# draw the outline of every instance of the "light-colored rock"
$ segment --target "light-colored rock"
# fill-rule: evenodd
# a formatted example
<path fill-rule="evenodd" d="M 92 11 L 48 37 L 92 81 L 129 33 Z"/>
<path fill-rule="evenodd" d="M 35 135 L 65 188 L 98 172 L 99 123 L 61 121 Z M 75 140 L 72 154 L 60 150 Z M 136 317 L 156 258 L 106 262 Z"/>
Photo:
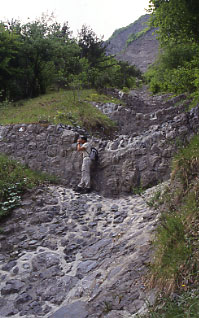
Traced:
<path fill-rule="evenodd" d="M 74 302 L 74 303 L 67 306 L 65 306 L 61 308 L 48 318 L 86 318 L 90 316 L 88 316 L 88 312 L 86 309 L 85 303 L 80 301 L 76 301 L 78 302 Z"/>

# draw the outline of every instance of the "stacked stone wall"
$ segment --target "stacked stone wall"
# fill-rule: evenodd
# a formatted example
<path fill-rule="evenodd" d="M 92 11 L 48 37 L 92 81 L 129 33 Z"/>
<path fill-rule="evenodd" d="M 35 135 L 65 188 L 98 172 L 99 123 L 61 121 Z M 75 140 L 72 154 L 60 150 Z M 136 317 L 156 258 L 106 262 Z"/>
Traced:
<path fill-rule="evenodd" d="M 27 165 L 31 168 L 53 174 L 61 178 L 62 182 L 68 185 L 75 179 L 79 177 L 80 163 L 79 156 L 75 149 L 76 144 L 75 143 L 79 134 L 71 130 L 63 128 L 59 125 L 51 125 L 47 126 L 36 124 L 27 125 L 23 124 L 24 125 L 13 125 L 5 126 L 0 128 L 0 151 Z"/>
<path fill-rule="evenodd" d="M 125 135 L 121 135 L 113 141 L 105 141 L 93 139 L 91 143 L 99 149 L 99 162 L 93 166 L 92 173 L 93 188 L 101 193 L 105 195 L 114 195 L 131 192 L 133 188 L 140 186 L 145 187 L 152 185 L 165 180 L 169 177 L 171 160 L 179 145 L 189 139 L 193 134 L 198 133 L 199 125 L 199 110 L 196 108 L 190 112 L 178 114 L 172 121 L 159 125 L 151 126 L 149 130 L 136 137 Z M 75 185 L 79 181 L 81 166 L 81 154 L 77 153 L 76 148 L 76 141 L 78 137 L 78 131 L 73 131 L 58 125 L 50 125 L 46 127 L 38 124 L 24 125 L 12 125 L 0 127 L 0 152 L 8 155 L 26 164 L 31 168 L 53 174 L 59 177 L 64 184 L 69 187 Z"/>

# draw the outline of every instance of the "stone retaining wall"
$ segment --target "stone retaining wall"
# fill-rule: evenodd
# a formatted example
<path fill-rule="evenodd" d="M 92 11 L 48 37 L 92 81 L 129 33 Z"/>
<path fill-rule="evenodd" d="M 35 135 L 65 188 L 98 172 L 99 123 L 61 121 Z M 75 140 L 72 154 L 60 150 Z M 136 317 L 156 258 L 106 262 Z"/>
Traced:
<path fill-rule="evenodd" d="M 68 185 L 79 177 L 80 165 L 80 155 L 75 151 L 76 147 L 76 141 L 79 134 L 76 132 L 64 128 L 60 125 L 49 125 L 49 126 L 34 124 L 27 125 L 23 124 L 24 125 L 11 125 L 0 128 L 0 151 L 8 155 L 9 155 L 25 164 L 27 164 L 30 168 L 54 174 L 60 177 L 64 183 Z"/>
<path fill-rule="evenodd" d="M 125 135 L 121 135 L 116 139 L 112 141 L 106 141 L 93 139 L 92 143 L 99 149 L 99 162 L 92 168 L 92 174 L 93 188 L 105 195 L 114 195 L 131 192 L 133 188 L 140 186 L 145 187 L 155 184 L 168 178 L 170 173 L 170 167 L 171 159 L 179 144 L 190 138 L 193 134 L 198 132 L 199 126 L 199 110 L 197 108 L 188 113 L 182 113 L 176 116 L 171 122 L 158 125 L 151 126 L 149 130 L 139 136 L 135 137 Z M 50 125 L 46 127 L 38 124 L 24 125 L 12 125 L 0 127 L 0 152 L 9 155 L 34 169 L 44 171 L 59 176 L 64 184 L 70 187 L 78 183 L 80 177 L 81 159 L 81 154 L 77 153 L 76 148 L 76 142 L 78 135 L 78 131 L 74 131 L 66 128 L 60 125 Z"/>

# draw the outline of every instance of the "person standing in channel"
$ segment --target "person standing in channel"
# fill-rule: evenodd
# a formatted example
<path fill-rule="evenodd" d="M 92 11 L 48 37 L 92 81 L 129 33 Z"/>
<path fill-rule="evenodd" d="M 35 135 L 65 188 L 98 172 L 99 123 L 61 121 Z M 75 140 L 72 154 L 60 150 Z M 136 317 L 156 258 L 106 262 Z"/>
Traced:
<path fill-rule="evenodd" d="M 90 171 L 91 163 L 90 154 L 91 150 L 91 146 L 89 142 L 87 142 L 87 137 L 85 136 L 81 136 L 77 141 L 77 151 L 82 152 L 83 159 L 81 171 L 81 180 L 77 187 L 75 189 L 76 192 L 83 193 L 89 193 L 91 189 Z"/>

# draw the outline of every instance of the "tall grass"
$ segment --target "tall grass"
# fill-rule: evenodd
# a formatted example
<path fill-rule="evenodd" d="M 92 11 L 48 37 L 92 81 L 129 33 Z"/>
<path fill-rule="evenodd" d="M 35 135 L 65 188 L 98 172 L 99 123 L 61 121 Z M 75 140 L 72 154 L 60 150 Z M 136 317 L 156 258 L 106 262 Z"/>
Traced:
<path fill-rule="evenodd" d="M 107 102 L 111 102 L 120 103 L 120 101 L 102 94 L 98 94 L 95 90 L 81 90 L 77 96 L 77 92 L 62 90 L 58 92 L 52 92 L 42 96 L 13 104 L 5 105 L 0 106 L 0 125 L 23 123 L 33 123 L 44 122 L 54 124 L 60 123 L 75 126 L 80 126 L 85 128 L 89 131 L 92 132 L 98 129 L 109 131 L 115 127 L 115 123 L 97 109 L 91 105 L 90 101 Z"/>
<path fill-rule="evenodd" d="M 173 299 L 169 298 L 162 298 L 160 297 L 157 302 L 156 305 L 149 308 L 149 313 L 146 315 L 142 316 L 142 318 L 194 318 L 198 318 L 199 314 L 199 294 L 197 290 L 190 292 L 185 292 L 183 293 L 179 296 L 174 297 Z"/>
<path fill-rule="evenodd" d="M 156 251 L 153 263 L 151 269 L 153 274 L 150 282 L 158 287 L 165 292 L 169 293 L 177 288 L 181 289 L 181 286 L 185 283 L 196 284 L 198 280 L 199 266 L 198 252 L 199 248 L 199 241 L 195 241 L 195 235 L 198 235 L 199 227 L 199 151 L 199 136 L 195 136 L 187 147 L 182 148 L 173 160 L 172 177 L 172 184 L 171 189 L 166 192 L 164 196 L 164 208 L 159 227 L 157 229 L 156 238 L 154 243 Z"/>
<path fill-rule="evenodd" d="M 161 299 L 161 311 L 157 307 L 151 311 L 147 317 L 153 318 L 160 317 L 171 318 L 184 317 L 191 317 L 196 318 L 199 314 L 199 293 L 192 294 L 192 290 L 197 290 L 199 282 L 199 187 L 199 135 L 193 137 L 188 146 L 182 148 L 175 157 L 172 164 L 171 184 L 170 188 L 167 188 L 161 200 L 162 208 L 161 206 L 162 213 L 155 237 L 154 243 L 155 251 L 150 270 L 150 276 L 148 279 L 148 285 L 150 288 L 154 287 L 158 288 L 162 295 L 170 295 L 174 292 L 181 295 L 177 301 L 170 298 L 166 300 Z"/>

